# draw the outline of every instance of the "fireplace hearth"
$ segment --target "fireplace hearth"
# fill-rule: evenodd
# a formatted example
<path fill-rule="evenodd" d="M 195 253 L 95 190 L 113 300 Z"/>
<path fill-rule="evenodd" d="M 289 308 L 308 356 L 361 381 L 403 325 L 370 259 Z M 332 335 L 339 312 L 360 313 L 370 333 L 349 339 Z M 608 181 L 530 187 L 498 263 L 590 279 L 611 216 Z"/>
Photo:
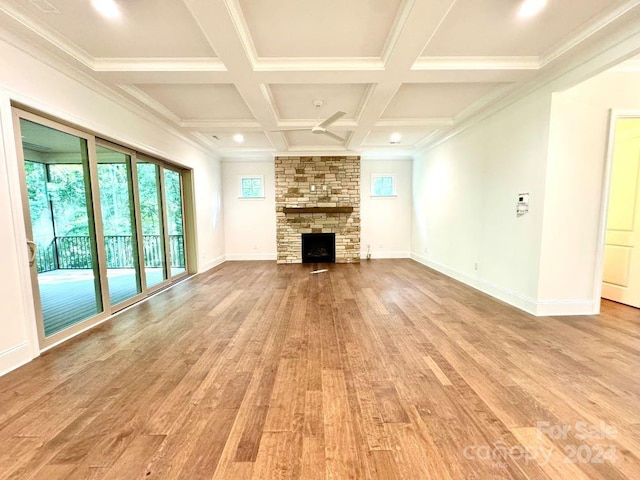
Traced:
<path fill-rule="evenodd" d="M 309 234 L 302 234 L 302 263 L 335 263 L 335 233 L 311 233 Z"/>

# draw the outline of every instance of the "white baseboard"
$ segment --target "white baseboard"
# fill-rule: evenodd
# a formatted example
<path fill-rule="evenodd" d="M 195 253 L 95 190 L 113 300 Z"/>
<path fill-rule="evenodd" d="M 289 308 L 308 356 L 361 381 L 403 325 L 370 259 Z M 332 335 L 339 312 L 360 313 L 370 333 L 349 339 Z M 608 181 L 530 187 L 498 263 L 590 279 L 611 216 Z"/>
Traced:
<path fill-rule="evenodd" d="M 598 307 L 590 300 L 567 301 L 563 300 L 553 301 L 540 301 L 505 288 L 483 279 L 471 276 L 424 257 L 415 253 L 411 253 L 411 258 L 416 261 L 435 270 L 459 281 L 535 316 L 558 316 L 581 315 L 590 315 L 598 312 Z"/>
<path fill-rule="evenodd" d="M 0 353 L 0 376 L 4 375 L 12 371 L 29 362 L 33 359 L 30 352 L 29 343 L 24 342 Z"/>
<path fill-rule="evenodd" d="M 198 273 L 201 273 L 217 266 L 225 262 L 226 261 L 226 257 L 227 256 L 223 255 L 207 262 L 205 262 L 199 266 Z"/>
<path fill-rule="evenodd" d="M 587 315 L 594 315 L 599 313 L 600 309 L 600 302 L 594 302 L 590 300 L 563 301 L 559 300 L 555 301 L 541 301 L 537 302 L 537 311 L 536 315 L 541 316 L 564 316 Z"/>
<path fill-rule="evenodd" d="M 246 254 L 226 254 L 226 261 L 259 261 L 269 260 L 277 261 L 277 253 L 268 254 L 268 253 L 250 253 Z"/>
<path fill-rule="evenodd" d="M 410 252 L 406 251 L 375 251 L 371 252 L 371 259 L 384 259 L 405 258 L 410 258 Z M 360 255 L 360 259 L 367 259 L 367 251 L 362 251 Z"/>

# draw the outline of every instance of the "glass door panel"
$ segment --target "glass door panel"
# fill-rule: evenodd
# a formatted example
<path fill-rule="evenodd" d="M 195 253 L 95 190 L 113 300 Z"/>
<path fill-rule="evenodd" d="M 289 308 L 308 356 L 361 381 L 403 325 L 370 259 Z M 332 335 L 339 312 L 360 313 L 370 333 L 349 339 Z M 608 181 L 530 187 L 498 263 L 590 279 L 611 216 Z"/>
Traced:
<path fill-rule="evenodd" d="M 167 279 L 165 256 L 164 231 L 161 210 L 162 205 L 160 191 L 160 169 L 155 163 L 142 162 L 138 160 L 136 164 L 137 168 L 138 186 L 140 200 L 141 222 L 143 237 L 144 262 L 146 282 L 148 288 L 161 283 Z"/>
<path fill-rule="evenodd" d="M 184 237 L 181 184 L 181 178 L 179 173 L 168 169 L 164 169 L 164 180 L 169 242 L 170 246 L 171 276 L 175 276 L 180 274 L 186 272 Z"/>
<path fill-rule="evenodd" d="M 20 123 L 31 232 L 38 249 L 36 257 L 37 281 L 44 337 L 49 337 L 103 311 L 92 208 L 88 151 L 86 139 L 21 118 Z"/>
<path fill-rule="evenodd" d="M 138 254 L 138 247 L 133 196 L 132 169 L 131 157 L 126 154 L 98 145 L 97 150 L 98 175 L 100 198 L 107 266 L 107 273 L 110 301 L 113 306 L 134 297 L 142 292 Z"/>

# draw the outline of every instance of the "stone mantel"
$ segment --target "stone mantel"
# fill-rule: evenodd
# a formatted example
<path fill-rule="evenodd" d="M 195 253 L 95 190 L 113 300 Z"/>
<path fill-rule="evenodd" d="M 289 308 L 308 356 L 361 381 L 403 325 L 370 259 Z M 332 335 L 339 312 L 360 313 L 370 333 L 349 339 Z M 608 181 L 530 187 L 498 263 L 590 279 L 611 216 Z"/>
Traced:
<path fill-rule="evenodd" d="M 305 207 L 283 207 L 283 213 L 288 214 L 314 214 L 318 213 L 320 214 L 353 213 L 354 208 L 349 206 L 339 207 L 320 207 L 322 206 L 314 207 L 307 206 Z"/>

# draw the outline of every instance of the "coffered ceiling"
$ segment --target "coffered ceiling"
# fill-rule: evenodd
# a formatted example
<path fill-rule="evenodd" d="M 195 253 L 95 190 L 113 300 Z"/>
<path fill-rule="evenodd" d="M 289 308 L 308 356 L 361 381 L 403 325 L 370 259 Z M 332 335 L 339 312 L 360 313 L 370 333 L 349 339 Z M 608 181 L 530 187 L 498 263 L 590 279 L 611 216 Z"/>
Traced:
<path fill-rule="evenodd" d="M 0 0 L 0 30 L 23 39 L 44 55 L 53 55 L 93 78 L 203 146 L 225 157 L 311 152 L 357 152 L 365 154 L 410 155 L 440 139 L 502 99 L 535 83 L 547 70 L 577 55 L 583 45 L 640 16 L 640 0 L 547 0 L 547 7 L 533 18 L 519 18 L 520 0 L 115 0 L 120 10 L 120 18 L 108 19 L 100 15 L 89 0 Z M 341 140 L 311 132 L 311 128 L 337 111 L 346 113 L 328 129 L 346 140 Z M 233 137 L 240 132 L 245 140 L 239 144 Z M 398 134 L 401 140 L 391 144 L 391 134 Z M 314 106 L 314 100 L 322 100 L 322 107 Z M 276 131 L 284 129 L 307 129 L 289 132 Z"/>

